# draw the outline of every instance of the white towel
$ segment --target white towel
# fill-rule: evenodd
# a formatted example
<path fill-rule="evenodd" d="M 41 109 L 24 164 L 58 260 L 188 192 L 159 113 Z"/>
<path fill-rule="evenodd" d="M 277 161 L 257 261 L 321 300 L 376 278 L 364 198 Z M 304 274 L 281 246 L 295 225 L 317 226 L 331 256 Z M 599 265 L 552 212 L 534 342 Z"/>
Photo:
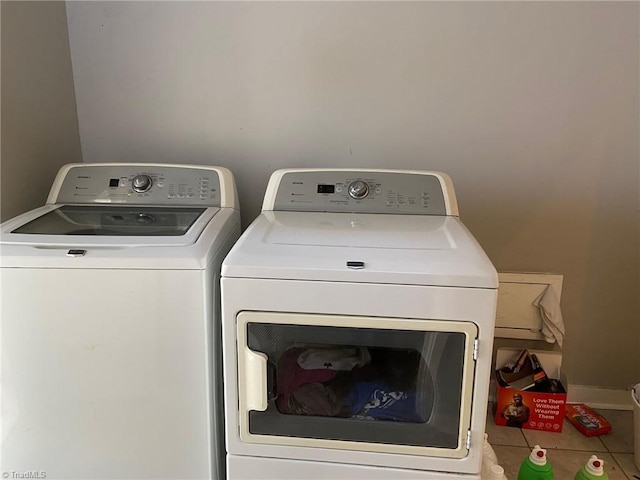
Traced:
<path fill-rule="evenodd" d="M 565 330 L 562 314 L 558 298 L 553 287 L 550 284 L 541 295 L 534 300 L 533 304 L 539 309 L 542 320 L 542 333 L 548 343 L 553 343 L 557 341 L 558 345 L 562 347 Z"/>
<path fill-rule="evenodd" d="M 633 394 L 633 399 L 637 405 L 638 406 L 640 406 L 640 383 L 636 385 L 635 385 L 632 390 Z"/>
<path fill-rule="evenodd" d="M 367 364 L 372 360 L 367 347 L 335 347 L 333 348 L 309 348 L 302 352 L 298 357 L 297 362 L 300 367 L 305 370 L 325 369 L 349 371 L 356 367 L 361 367 Z"/>

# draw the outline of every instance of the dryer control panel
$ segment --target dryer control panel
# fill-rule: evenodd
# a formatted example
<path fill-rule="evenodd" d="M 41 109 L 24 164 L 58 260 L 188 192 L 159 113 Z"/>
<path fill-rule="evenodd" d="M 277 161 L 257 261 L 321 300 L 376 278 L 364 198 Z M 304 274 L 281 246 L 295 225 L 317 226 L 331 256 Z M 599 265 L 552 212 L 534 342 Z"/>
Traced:
<path fill-rule="evenodd" d="M 118 204 L 192 206 L 225 206 L 222 193 L 225 188 L 225 182 L 233 182 L 233 178 L 228 170 L 218 167 L 160 164 L 70 164 L 61 169 L 52 188 L 47 203 L 64 204 Z M 227 189 L 235 190 L 234 185 L 226 185 Z"/>
<path fill-rule="evenodd" d="M 273 174 L 269 183 L 262 210 L 377 213 L 431 215 L 458 215 L 457 204 L 451 181 L 446 174 L 435 172 L 389 170 L 351 170 L 343 169 L 331 170 L 292 169 L 278 171 Z"/>

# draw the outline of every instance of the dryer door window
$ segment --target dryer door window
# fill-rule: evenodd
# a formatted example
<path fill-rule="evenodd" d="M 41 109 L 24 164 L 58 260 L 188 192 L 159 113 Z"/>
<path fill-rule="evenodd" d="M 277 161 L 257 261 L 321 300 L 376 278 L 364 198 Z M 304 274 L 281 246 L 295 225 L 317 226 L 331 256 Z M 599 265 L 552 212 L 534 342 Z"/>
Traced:
<path fill-rule="evenodd" d="M 467 455 L 465 441 L 470 422 L 472 383 L 474 368 L 473 345 L 478 329 L 473 323 L 419 320 L 243 312 L 238 317 L 239 358 L 240 398 L 241 437 L 248 442 L 279 444 L 459 457 Z"/>

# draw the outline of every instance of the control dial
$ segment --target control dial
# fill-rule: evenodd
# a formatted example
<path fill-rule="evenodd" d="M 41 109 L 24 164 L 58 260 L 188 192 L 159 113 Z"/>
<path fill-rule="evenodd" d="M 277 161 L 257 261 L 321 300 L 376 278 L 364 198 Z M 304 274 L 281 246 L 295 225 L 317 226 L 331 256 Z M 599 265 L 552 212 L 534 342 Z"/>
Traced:
<path fill-rule="evenodd" d="M 360 199 L 364 198 L 368 195 L 369 191 L 369 185 L 365 182 L 361 180 L 357 180 L 350 183 L 348 187 L 348 192 L 349 196 L 355 199 Z"/>
<path fill-rule="evenodd" d="M 138 193 L 142 193 L 146 192 L 151 188 L 152 184 L 152 180 L 150 176 L 142 174 L 135 176 L 132 181 L 132 190 Z"/>

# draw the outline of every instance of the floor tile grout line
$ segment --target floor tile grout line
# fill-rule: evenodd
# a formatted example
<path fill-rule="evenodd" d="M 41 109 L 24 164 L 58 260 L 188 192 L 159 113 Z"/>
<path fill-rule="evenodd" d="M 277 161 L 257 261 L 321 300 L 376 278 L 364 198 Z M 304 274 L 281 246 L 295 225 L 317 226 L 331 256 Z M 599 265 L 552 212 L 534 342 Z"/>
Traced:
<path fill-rule="evenodd" d="M 611 458 L 612 458 L 615 465 L 626 478 L 628 480 L 632 480 L 633 477 L 630 477 L 622 467 L 622 466 L 614 454 L 615 452 L 611 451 L 611 450 L 603 440 L 600 435 L 598 438 Z"/>
<path fill-rule="evenodd" d="M 603 446 L 606 452 L 608 452 L 609 454 L 613 454 L 612 453 L 606 444 L 599 435 L 598 437 L 597 437 Z"/>
<path fill-rule="evenodd" d="M 632 480 L 634 476 L 629 476 L 626 471 L 622 468 L 622 466 L 618 460 L 612 452 L 609 452 L 609 454 L 620 471 L 627 479 L 628 480 Z"/>

